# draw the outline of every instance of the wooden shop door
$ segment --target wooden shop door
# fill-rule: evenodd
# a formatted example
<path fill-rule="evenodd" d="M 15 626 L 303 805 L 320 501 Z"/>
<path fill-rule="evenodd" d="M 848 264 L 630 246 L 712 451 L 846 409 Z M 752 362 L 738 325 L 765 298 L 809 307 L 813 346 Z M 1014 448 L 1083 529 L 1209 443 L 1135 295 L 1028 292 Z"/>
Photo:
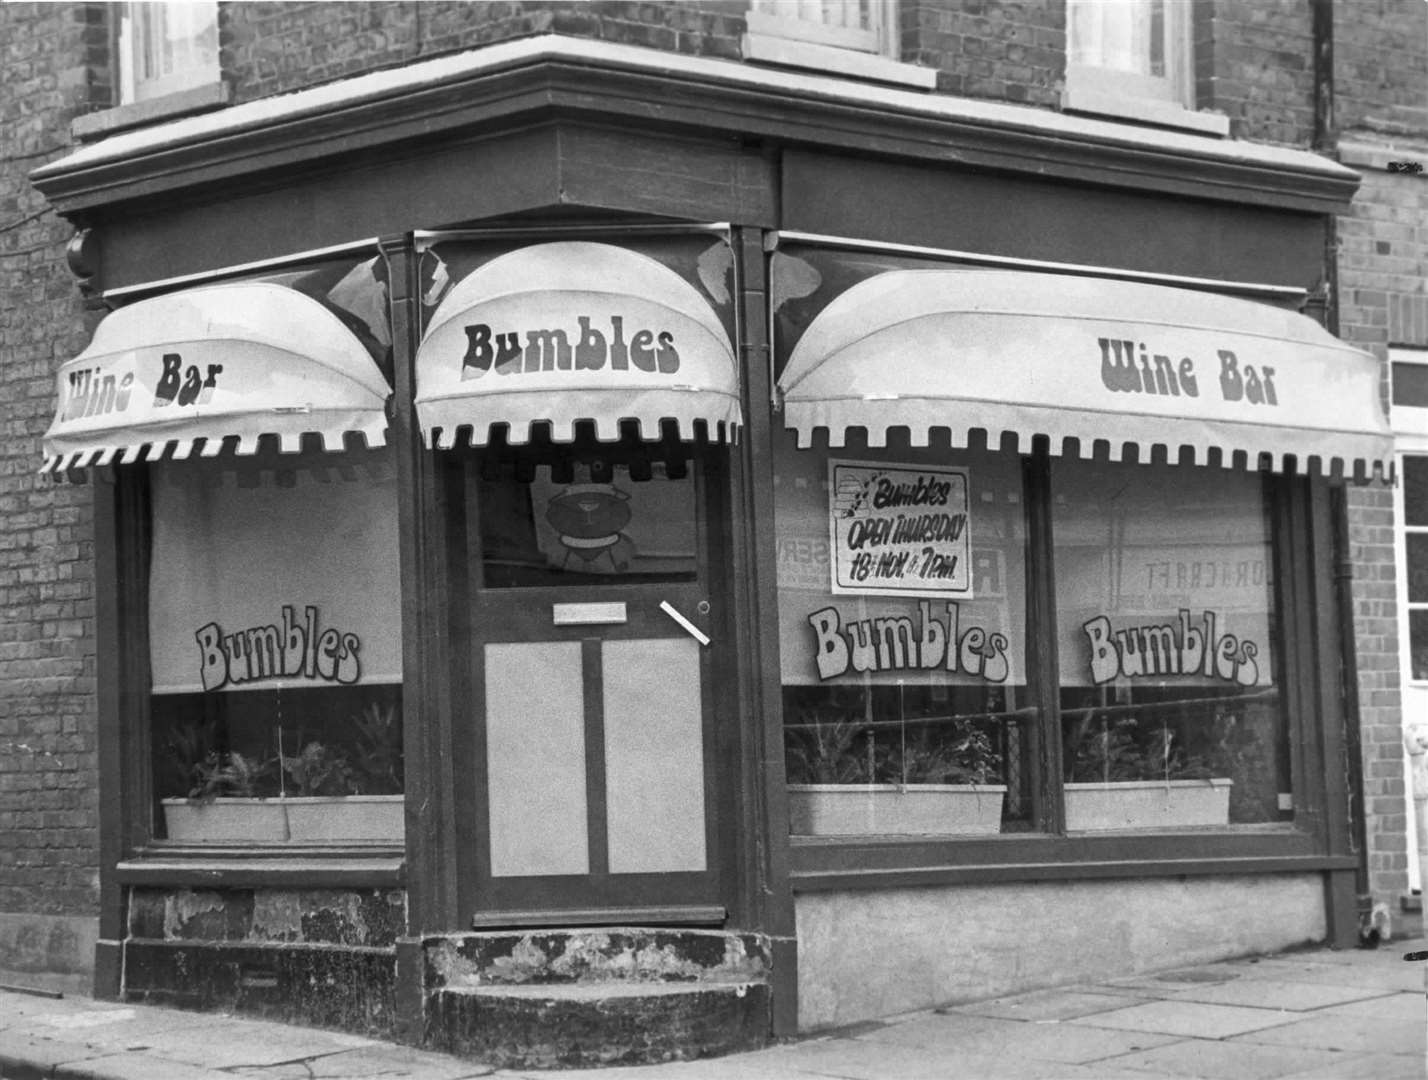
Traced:
<path fill-rule="evenodd" d="M 723 915 L 719 803 L 717 668 L 728 647 L 717 580 L 717 451 L 696 454 L 689 443 L 590 445 L 485 452 L 467 473 L 472 693 L 475 835 L 474 926 L 612 923 L 718 923 Z"/>

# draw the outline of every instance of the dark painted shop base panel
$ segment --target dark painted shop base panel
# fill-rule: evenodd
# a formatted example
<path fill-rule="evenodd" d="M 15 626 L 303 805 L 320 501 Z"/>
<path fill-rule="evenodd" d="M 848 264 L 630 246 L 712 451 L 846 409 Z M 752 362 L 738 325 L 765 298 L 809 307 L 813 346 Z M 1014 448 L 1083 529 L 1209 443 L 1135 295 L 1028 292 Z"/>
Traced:
<path fill-rule="evenodd" d="M 124 1000 L 197 1009 L 230 1011 L 264 1018 L 390 1038 L 395 1032 L 395 950 L 319 945 L 173 942 L 131 939 L 124 944 Z"/>
<path fill-rule="evenodd" d="M 756 935 L 696 930 L 606 928 L 475 933 L 428 938 L 424 942 L 425 1045 L 500 1066 L 548 1068 L 647 1063 L 703 1057 L 756 1048 L 768 1041 L 770 1024 L 769 969 L 766 941 Z"/>

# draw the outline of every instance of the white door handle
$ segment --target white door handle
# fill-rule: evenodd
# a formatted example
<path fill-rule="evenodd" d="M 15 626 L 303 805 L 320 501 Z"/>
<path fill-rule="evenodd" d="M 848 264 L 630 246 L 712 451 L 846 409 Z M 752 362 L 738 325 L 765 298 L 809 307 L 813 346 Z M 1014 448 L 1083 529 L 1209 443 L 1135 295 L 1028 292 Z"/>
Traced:
<path fill-rule="evenodd" d="M 671 605 L 666 601 L 661 601 L 660 606 L 663 611 L 702 645 L 710 645 L 710 638 Z"/>

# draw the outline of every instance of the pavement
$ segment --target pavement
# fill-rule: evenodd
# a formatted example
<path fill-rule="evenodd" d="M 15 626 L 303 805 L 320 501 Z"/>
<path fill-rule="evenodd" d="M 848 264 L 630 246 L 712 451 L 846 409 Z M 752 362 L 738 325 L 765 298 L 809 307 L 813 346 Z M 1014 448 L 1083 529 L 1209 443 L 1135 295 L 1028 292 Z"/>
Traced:
<path fill-rule="evenodd" d="M 103 1002 L 66 992 L 62 998 L 0 989 L 0 1080 L 233 1080 L 242 1076 L 270 1080 L 529 1078 L 552 1080 L 952 1080 L 1196 1077 L 1232 1080 L 1421 1080 L 1428 1075 L 1428 1003 L 1424 1000 L 1428 961 L 1406 963 L 1403 956 L 1428 949 L 1422 936 L 1357 950 L 1315 949 L 1209 964 L 921 1011 L 780 1044 L 760 1051 L 707 1060 L 649 1066 L 551 1072 L 507 1070 L 362 1037 L 230 1016 Z"/>

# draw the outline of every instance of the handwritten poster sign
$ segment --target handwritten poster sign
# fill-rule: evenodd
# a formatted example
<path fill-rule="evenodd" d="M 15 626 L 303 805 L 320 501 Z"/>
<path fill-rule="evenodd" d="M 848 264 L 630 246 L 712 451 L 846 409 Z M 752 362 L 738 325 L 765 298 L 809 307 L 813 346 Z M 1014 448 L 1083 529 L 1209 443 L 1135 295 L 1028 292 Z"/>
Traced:
<path fill-rule="evenodd" d="M 832 549 L 832 592 L 836 594 L 914 595 L 972 598 L 968 470 L 961 468 L 829 461 L 829 492 L 830 541 Z"/>

